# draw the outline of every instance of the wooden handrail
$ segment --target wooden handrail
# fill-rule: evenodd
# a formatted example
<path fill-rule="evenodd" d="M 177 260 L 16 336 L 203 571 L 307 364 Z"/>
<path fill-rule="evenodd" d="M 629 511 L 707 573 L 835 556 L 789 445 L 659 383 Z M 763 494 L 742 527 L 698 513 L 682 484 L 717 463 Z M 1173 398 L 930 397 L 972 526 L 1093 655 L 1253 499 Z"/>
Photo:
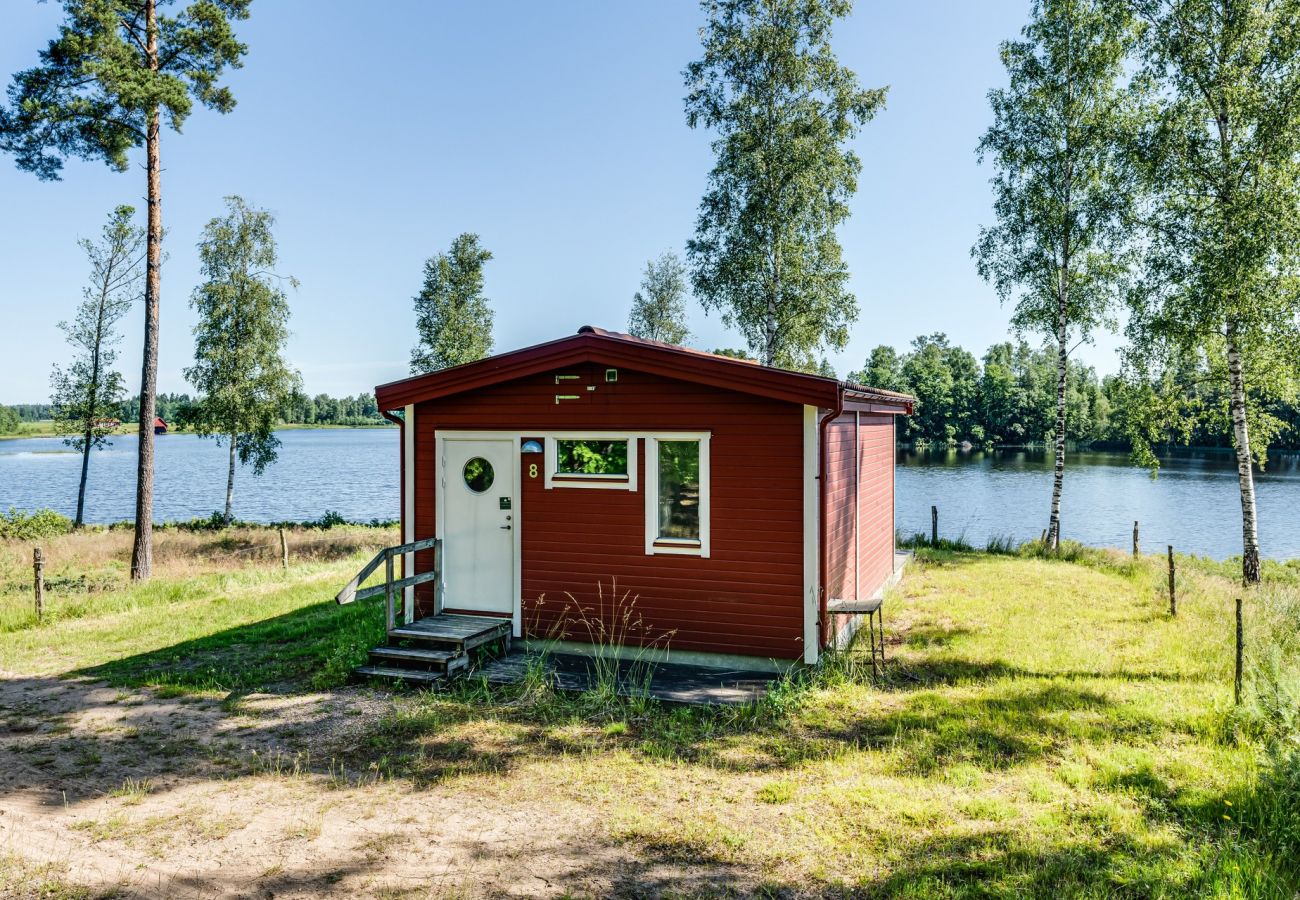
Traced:
<path fill-rule="evenodd" d="M 433 570 L 396 581 L 391 578 L 391 565 L 384 583 L 360 590 L 360 585 L 376 571 L 380 566 L 390 562 L 393 557 L 436 548 L 439 543 L 438 538 L 428 538 L 422 540 L 386 548 L 378 552 L 336 596 L 336 602 L 340 605 L 432 580 L 437 577 L 437 563 Z"/>

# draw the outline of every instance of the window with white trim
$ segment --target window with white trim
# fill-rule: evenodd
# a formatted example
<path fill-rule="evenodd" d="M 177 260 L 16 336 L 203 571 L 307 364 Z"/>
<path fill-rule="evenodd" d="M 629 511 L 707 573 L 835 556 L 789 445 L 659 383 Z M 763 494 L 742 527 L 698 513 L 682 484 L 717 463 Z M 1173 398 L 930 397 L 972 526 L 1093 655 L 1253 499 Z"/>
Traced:
<path fill-rule="evenodd" d="M 589 433 L 547 435 L 545 447 L 545 485 L 548 489 L 558 487 L 609 488 L 635 491 L 637 478 L 637 448 L 635 439 L 625 434 Z"/>
<path fill-rule="evenodd" d="M 708 557 L 710 553 L 710 489 L 709 436 L 705 434 L 667 434 L 648 437 L 646 443 L 646 554 L 676 554 Z"/>

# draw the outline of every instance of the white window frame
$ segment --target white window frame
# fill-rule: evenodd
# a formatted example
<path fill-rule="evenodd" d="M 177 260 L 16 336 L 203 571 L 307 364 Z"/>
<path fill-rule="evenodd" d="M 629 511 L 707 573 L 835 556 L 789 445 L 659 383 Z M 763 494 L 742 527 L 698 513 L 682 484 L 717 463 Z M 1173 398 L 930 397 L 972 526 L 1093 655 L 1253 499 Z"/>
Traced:
<path fill-rule="evenodd" d="M 710 432 L 690 432 L 686 433 L 658 433 L 646 436 L 645 537 L 645 551 L 647 555 L 683 555 L 710 558 L 711 547 Z M 659 538 L 658 455 L 659 441 L 694 441 L 699 443 L 700 457 L 699 540 Z"/>
<path fill-rule="evenodd" d="M 638 478 L 638 437 L 626 432 L 579 431 L 546 433 L 544 443 L 544 487 L 548 490 L 555 488 L 610 489 L 636 491 Z M 627 445 L 627 476 L 617 475 L 595 474 L 557 474 L 558 456 L 557 443 L 561 440 L 625 441 Z"/>

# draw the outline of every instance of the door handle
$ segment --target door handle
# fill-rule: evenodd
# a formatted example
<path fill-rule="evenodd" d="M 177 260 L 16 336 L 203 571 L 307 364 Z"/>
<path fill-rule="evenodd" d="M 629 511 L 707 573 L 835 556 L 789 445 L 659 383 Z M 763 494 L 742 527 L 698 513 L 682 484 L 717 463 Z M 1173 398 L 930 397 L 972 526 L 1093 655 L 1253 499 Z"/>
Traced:
<path fill-rule="evenodd" d="M 500 529 L 505 530 L 511 530 L 512 526 L 508 524 L 504 525 L 499 526 Z"/>

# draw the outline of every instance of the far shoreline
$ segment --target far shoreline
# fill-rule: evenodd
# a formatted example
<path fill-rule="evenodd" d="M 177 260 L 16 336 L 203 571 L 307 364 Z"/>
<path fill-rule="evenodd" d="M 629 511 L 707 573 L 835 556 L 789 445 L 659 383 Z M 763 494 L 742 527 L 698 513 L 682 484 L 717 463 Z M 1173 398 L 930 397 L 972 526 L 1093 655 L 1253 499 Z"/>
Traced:
<path fill-rule="evenodd" d="M 393 423 L 386 421 L 361 424 L 324 424 L 286 423 L 276 426 L 275 431 L 358 429 L 356 430 L 391 428 L 396 427 Z M 30 432 L 0 434 L 0 441 L 45 438 L 59 439 L 65 437 L 54 430 L 49 422 L 30 423 L 40 429 Z M 129 437 L 137 435 L 139 429 L 133 427 L 118 429 L 112 433 L 111 437 Z M 175 435 L 196 435 L 195 431 L 178 429 L 160 437 Z"/>

